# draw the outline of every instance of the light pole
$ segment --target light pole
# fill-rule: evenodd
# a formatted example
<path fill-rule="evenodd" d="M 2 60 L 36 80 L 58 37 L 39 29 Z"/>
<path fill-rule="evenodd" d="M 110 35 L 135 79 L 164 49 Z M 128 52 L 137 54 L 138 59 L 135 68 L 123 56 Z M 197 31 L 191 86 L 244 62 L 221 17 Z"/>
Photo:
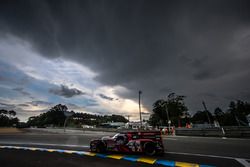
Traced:
<path fill-rule="evenodd" d="M 163 104 L 165 108 L 165 110 L 167 114 L 168 128 L 168 132 L 169 134 L 170 130 L 171 121 L 169 117 L 169 113 L 167 107 L 167 99 L 164 103 L 163 101 Z"/>
<path fill-rule="evenodd" d="M 205 110 L 208 120 L 209 124 L 210 127 L 211 125 L 211 121 L 208 113 L 210 112 L 208 111 L 206 105 L 204 101 L 202 101 L 203 106 Z"/>
<path fill-rule="evenodd" d="M 128 119 L 128 123 L 130 119 L 130 115 L 127 115 Z"/>
<path fill-rule="evenodd" d="M 167 115 L 168 123 L 168 133 L 170 133 L 170 126 L 171 122 L 169 118 L 169 115 L 166 103 L 165 102 L 165 107 Z"/>
<path fill-rule="evenodd" d="M 143 91 L 139 90 L 139 109 L 140 121 L 140 125 L 142 129 L 142 123 L 141 110 L 141 105 L 140 107 L 141 102 L 140 101 L 142 92 Z"/>

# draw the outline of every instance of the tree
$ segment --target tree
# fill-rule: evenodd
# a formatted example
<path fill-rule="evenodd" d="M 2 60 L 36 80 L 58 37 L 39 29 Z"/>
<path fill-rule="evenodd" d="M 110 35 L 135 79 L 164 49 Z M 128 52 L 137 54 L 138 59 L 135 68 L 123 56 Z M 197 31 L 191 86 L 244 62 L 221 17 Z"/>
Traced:
<path fill-rule="evenodd" d="M 219 108 L 216 108 L 214 112 L 216 118 L 219 122 L 221 126 L 246 126 L 247 124 L 246 116 L 250 113 L 250 105 L 248 102 L 244 102 L 240 100 L 236 100 L 238 101 L 231 101 L 229 104 L 228 110 L 224 112 Z"/>
<path fill-rule="evenodd" d="M 158 115 L 154 113 L 152 115 L 151 113 L 148 123 L 153 126 L 156 127 L 160 126 L 160 121 L 159 123 L 160 118 L 159 115 Z"/>
<path fill-rule="evenodd" d="M 220 109 L 222 108 L 217 107 L 216 109 L 215 107 L 214 113 L 216 117 L 220 117 L 224 115 L 224 112 Z"/>
<path fill-rule="evenodd" d="M 153 104 L 153 114 L 152 119 L 153 119 L 158 122 L 159 125 L 165 125 L 167 124 L 166 120 L 167 122 L 168 116 L 166 110 L 167 109 L 167 105 L 166 101 L 165 101 L 162 99 L 158 100 Z M 157 119 L 159 120 L 156 120 Z"/>
<path fill-rule="evenodd" d="M 9 112 L 8 110 L 9 117 L 17 115 L 16 114 L 16 112 L 12 110 L 10 110 Z"/>
<path fill-rule="evenodd" d="M 88 114 L 89 113 L 79 113 L 75 112 L 69 119 L 67 124 L 71 126 L 77 127 L 81 127 L 81 125 L 95 125 L 97 126 L 103 123 L 112 122 L 128 122 L 128 121 L 124 116 L 118 115 L 104 115 L 104 116 Z M 67 106 L 65 105 L 58 104 L 50 109 L 48 112 L 41 114 L 37 116 L 30 117 L 28 121 L 28 125 L 33 126 L 44 126 L 48 125 L 59 126 L 63 126 L 66 117 L 64 116 L 64 112 L 68 110 Z"/>
<path fill-rule="evenodd" d="M 14 117 L 16 114 L 16 112 L 12 110 L 8 111 L 4 109 L 1 109 L 0 112 L 0 126 L 5 127 L 16 125 L 18 124 L 19 120 L 18 118 Z"/>
<path fill-rule="evenodd" d="M 172 124 L 176 126 L 177 126 L 180 119 L 185 117 L 185 118 L 189 115 L 188 113 L 188 109 L 185 104 L 184 101 L 185 96 L 176 95 L 175 93 L 170 93 L 172 94 L 169 94 L 166 100 L 161 99 L 156 101 L 153 105 L 153 113 L 150 117 L 151 119 L 149 122 L 152 124 L 150 125 L 156 124 L 157 121 L 159 125 L 167 125 L 167 121 L 168 119 L 171 120 Z"/>
<path fill-rule="evenodd" d="M 1 114 L 0 117 L 0 127 L 4 127 L 9 126 L 9 120 L 8 116 Z"/>
<path fill-rule="evenodd" d="M 211 113 L 208 111 L 197 111 L 196 113 L 192 118 L 192 122 L 199 124 L 209 123 L 207 115 L 207 113 L 211 121 L 213 121 L 213 117 Z"/>
<path fill-rule="evenodd" d="M 219 124 L 219 125 L 223 126 L 223 122 L 224 124 L 223 119 L 225 115 L 225 114 L 222 110 L 221 108 L 217 107 L 217 109 L 216 107 L 214 111 L 215 119 Z"/>
<path fill-rule="evenodd" d="M 235 120 L 236 124 L 237 123 L 236 125 L 240 126 L 243 125 L 247 125 L 247 122 L 246 117 L 249 113 L 250 115 L 250 104 L 246 102 L 240 101 L 242 100 L 238 100 L 235 102 L 236 101 L 232 101 L 230 102 L 228 112 L 230 112 L 233 116 Z"/>
<path fill-rule="evenodd" d="M 68 109 L 66 105 L 59 104 L 51 108 L 48 112 L 40 114 L 39 116 L 34 117 L 30 117 L 28 121 L 28 124 L 31 126 L 43 126 L 48 125 L 59 126 L 63 126 L 64 122 L 66 117 L 65 118 L 64 112 Z"/>
<path fill-rule="evenodd" d="M 7 110 L 3 109 L 1 109 L 0 112 L 1 115 L 5 115 L 9 112 Z"/>

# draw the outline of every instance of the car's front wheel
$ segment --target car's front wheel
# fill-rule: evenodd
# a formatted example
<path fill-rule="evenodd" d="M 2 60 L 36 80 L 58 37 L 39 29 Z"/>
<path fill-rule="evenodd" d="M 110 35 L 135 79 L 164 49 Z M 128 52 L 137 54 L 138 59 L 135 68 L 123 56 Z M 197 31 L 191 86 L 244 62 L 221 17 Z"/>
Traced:
<path fill-rule="evenodd" d="M 146 155 L 150 155 L 151 156 L 156 154 L 155 144 L 152 142 L 146 142 L 144 145 L 144 151 Z"/>

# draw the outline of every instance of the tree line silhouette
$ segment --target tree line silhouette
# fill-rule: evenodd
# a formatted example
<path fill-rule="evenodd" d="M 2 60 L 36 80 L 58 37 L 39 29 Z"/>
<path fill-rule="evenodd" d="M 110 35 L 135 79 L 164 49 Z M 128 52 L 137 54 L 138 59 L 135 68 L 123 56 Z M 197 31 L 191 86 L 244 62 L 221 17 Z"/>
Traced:
<path fill-rule="evenodd" d="M 153 113 L 150 115 L 149 122 L 152 126 L 167 126 L 168 124 L 167 119 L 171 120 L 171 125 L 178 127 L 179 126 L 184 126 L 191 123 L 195 124 L 214 123 L 215 120 L 220 126 L 248 126 L 248 122 L 246 116 L 250 114 L 250 105 L 248 102 L 244 102 L 240 100 L 230 102 L 227 110 L 223 111 L 220 107 L 215 108 L 213 113 L 207 110 L 203 110 L 197 111 L 192 117 L 190 114 L 187 107 L 184 102 L 185 96 L 176 95 L 174 92 L 168 95 L 167 99 L 161 99 L 156 101 L 153 105 Z"/>
<path fill-rule="evenodd" d="M 190 123 L 197 124 L 212 123 L 217 122 L 221 126 L 247 126 L 248 122 L 246 116 L 250 114 L 250 103 L 239 100 L 235 101 L 231 101 L 227 109 L 223 111 L 220 107 L 215 108 L 213 112 L 207 110 L 203 110 L 197 111 L 192 117 L 189 112 L 187 107 L 184 102 L 185 96 L 177 95 L 174 92 L 168 95 L 166 99 L 162 99 L 156 100 L 153 104 L 153 108 L 152 113 L 148 121 L 149 124 L 155 127 L 158 126 L 167 126 L 171 123 L 171 126 L 181 127 L 185 126 Z M 66 105 L 58 104 L 48 110 L 48 111 L 37 116 L 33 116 L 28 119 L 27 124 L 29 126 L 53 126 L 62 127 L 66 118 L 64 112 L 68 112 L 68 108 Z M 120 115 L 100 115 L 76 112 L 70 111 L 74 113 L 69 119 L 68 125 L 72 127 L 79 127 L 82 125 L 93 125 L 98 126 L 103 123 L 112 122 L 129 122 L 124 116 Z M 16 111 L 11 110 L 0 109 L 0 127 L 14 126 L 19 124 L 19 120 L 16 116 Z"/>
<path fill-rule="evenodd" d="M 29 118 L 27 124 L 30 126 L 39 126 L 37 127 L 49 126 L 62 127 L 66 118 L 64 112 L 68 112 L 68 109 L 66 105 L 59 104 L 48 110 L 50 111 L 43 113 L 38 116 L 34 116 Z M 70 111 L 75 113 L 70 117 L 68 121 L 67 126 L 76 127 L 81 127 L 81 125 L 94 125 L 98 126 L 102 124 L 102 123 L 111 122 L 128 122 L 128 121 L 124 116 L 118 115 L 99 115 L 84 113 L 80 113 L 72 111 Z"/>

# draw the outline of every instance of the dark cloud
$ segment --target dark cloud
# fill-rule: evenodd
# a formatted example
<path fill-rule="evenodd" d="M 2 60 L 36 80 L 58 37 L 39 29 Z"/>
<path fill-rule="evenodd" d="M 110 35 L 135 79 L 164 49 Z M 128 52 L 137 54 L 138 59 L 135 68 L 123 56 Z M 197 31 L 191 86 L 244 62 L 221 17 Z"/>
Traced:
<path fill-rule="evenodd" d="M 87 98 L 84 98 L 82 101 L 82 105 L 80 106 L 75 104 L 69 103 L 66 105 L 70 108 L 77 109 L 81 109 L 86 108 L 99 106 L 98 102 L 96 100 Z"/>
<path fill-rule="evenodd" d="M 12 90 L 20 92 L 21 91 L 23 91 L 23 88 L 13 88 Z"/>
<path fill-rule="evenodd" d="M 8 80 L 6 77 L 2 76 L 0 76 L 0 81 L 4 81 Z"/>
<path fill-rule="evenodd" d="M 11 89 L 20 93 L 25 96 L 29 96 L 32 95 L 28 92 L 23 89 L 25 88 L 21 88 L 20 87 L 16 88 Z"/>
<path fill-rule="evenodd" d="M 107 96 L 103 94 L 98 94 L 99 96 L 100 97 L 107 100 L 112 101 L 114 100 L 114 98 Z"/>
<path fill-rule="evenodd" d="M 60 87 L 54 88 L 49 89 L 49 92 L 56 95 L 61 96 L 68 98 L 72 98 L 70 97 L 86 94 L 80 90 L 79 90 L 75 88 L 69 88 L 69 87 L 65 85 L 61 85 Z"/>
<path fill-rule="evenodd" d="M 28 102 L 26 103 L 34 106 L 47 105 L 45 106 L 52 105 L 53 105 L 53 103 L 45 101 L 37 100 L 39 101 L 34 101 Z"/>
<path fill-rule="evenodd" d="M 159 89 L 159 93 L 167 93 L 171 92 L 171 89 L 167 87 L 163 87 Z"/>
<path fill-rule="evenodd" d="M 87 107 L 94 107 L 99 106 L 98 102 L 96 100 L 92 99 L 86 99 L 84 104 L 86 108 Z"/>
<path fill-rule="evenodd" d="M 0 106 L 3 108 L 14 108 L 16 106 L 12 104 L 7 104 L 7 103 L 0 102 Z"/>
<path fill-rule="evenodd" d="M 7 0 L 0 3 L 0 22 L 2 39 L 8 33 L 30 42 L 34 49 L 44 56 L 49 58 L 62 57 L 85 65 L 98 73 L 96 80 L 106 85 L 120 85 L 128 88 L 126 92 L 118 92 L 120 96 L 128 98 L 137 99 L 139 89 L 143 91 L 143 105 L 150 108 L 155 99 L 164 97 L 169 93 L 173 91 L 177 93 L 186 95 L 188 104 L 194 111 L 201 97 L 198 95 L 202 92 L 218 91 L 220 97 L 224 97 L 229 91 L 233 96 L 244 90 L 249 90 L 247 85 L 241 85 L 246 76 L 245 73 L 250 71 L 249 44 L 250 2 L 246 0 L 235 0 L 187 1 L 183 0 L 163 1 L 139 1 L 84 1 L 36 1 L 28 0 L 11 2 Z M 62 86 L 58 89 L 50 89 L 51 93 L 66 97 L 83 94 L 78 90 Z M 235 77 L 233 81 L 228 83 L 231 77 Z M 249 78 L 245 82 L 250 83 Z M 237 86 L 237 90 L 231 88 Z M 221 99 L 221 103 L 226 102 Z"/>
<path fill-rule="evenodd" d="M 210 71 L 200 71 L 198 72 L 193 75 L 195 77 L 193 78 L 197 80 L 210 79 L 208 78 L 212 77 L 212 75 Z"/>
<path fill-rule="evenodd" d="M 23 107 L 29 107 L 29 105 L 27 104 L 18 104 L 18 106 Z"/>
<path fill-rule="evenodd" d="M 18 72 L 16 68 L 12 66 L 8 66 L 0 61 L 0 82 L 5 84 L 8 85 L 15 85 L 22 86 L 28 83 L 29 83 L 30 79 L 28 76 L 25 76 L 21 74 L 22 75 L 18 75 Z"/>

